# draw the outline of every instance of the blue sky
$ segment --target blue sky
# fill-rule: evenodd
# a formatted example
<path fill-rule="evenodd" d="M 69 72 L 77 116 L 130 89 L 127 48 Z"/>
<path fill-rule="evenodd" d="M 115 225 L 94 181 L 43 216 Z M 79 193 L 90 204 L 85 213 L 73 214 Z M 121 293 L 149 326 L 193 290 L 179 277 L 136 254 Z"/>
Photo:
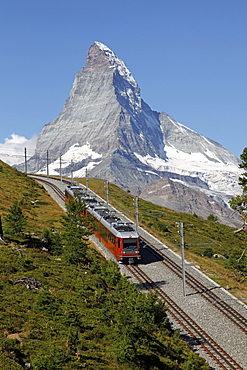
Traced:
<path fill-rule="evenodd" d="M 105 0 L 66 0 L 0 0 L 0 79 L 1 83 L 0 94 L 0 144 L 0 151 L 8 148 L 9 139 L 13 133 L 30 139 L 35 135 L 39 134 L 45 124 L 57 117 L 69 95 L 74 78 L 74 74 L 84 68 L 86 53 L 95 40 L 106 44 L 121 59 L 126 63 L 140 87 L 142 97 L 153 110 L 166 112 L 177 121 L 209 138 L 219 142 L 238 157 L 247 145 L 246 125 L 247 109 L 246 99 L 247 95 L 247 0 L 154 0 L 150 1 L 136 0 L 119 1 Z"/>

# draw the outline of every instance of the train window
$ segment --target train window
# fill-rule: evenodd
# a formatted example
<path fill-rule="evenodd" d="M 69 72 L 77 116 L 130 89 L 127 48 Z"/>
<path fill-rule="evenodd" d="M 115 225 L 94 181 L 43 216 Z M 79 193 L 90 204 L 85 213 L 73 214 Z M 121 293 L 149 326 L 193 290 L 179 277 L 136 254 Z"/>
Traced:
<path fill-rule="evenodd" d="M 116 243 L 116 237 L 103 225 L 98 221 L 98 231 L 101 236 L 105 241 L 110 241 L 114 246 Z"/>
<path fill-rule="evenodd" d="M 132 250 L 136 248 L 137 244 L 137 239 L 133 238 L 134 239 L 129 238 L 127 239 L 123 239 L 123 245 L 124 243 L 123 247 L 126 251 L 126 249 L 130 250 L 130 249 Z"/>
<path fill-rule="evenodd" d="M 115 236 L 109 233 L 108 237 L 109 235 L 109 240 L 114 246 L 116 242 L 116 240 Z"/>

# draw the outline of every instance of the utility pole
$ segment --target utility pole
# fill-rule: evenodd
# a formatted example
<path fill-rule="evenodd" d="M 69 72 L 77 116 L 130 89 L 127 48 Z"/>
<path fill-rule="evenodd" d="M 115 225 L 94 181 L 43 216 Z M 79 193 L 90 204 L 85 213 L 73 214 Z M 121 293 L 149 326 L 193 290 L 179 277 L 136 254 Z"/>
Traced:
<path fill-rule="evenodd" d="M 60 184 L 62 184 L 62 157 L 60 152 Z"/>
<path fill-rule="evenodd" d="M 179 229 L 180 235 L 180 243 L 181 249 L 182 267 L 182 277 L 183 295 L 185 298 L 186 294 L 185 277 L 185 266 L 184 249 L 184 237 L 183 222 L 180 222 L 180 231 Z"/>
<path fill-rule="evenodd" d="M 4 239 L 3 232 L 2 224 L 1 215 L 0 216 L 0 241 L 5 243 L 8 244 L 8 242 Z"/>
<path fill-rule="evenodd" d="M 106 182 L 106 204 L 108 210 L 109 196 L 109 183 L 107 179 Z"/>
<path fill-rule="evenodd" d="M 86 167 L 86 175 L 85 173 L 86 179 L 86 193 L 88 190 L 88 172 Z"/>
<path fill-rule="evenodd" d="M 25 174 L 27 174 L 27 150 L 25 146 L 24 151 L 25 165 Z"/>
<path fill-rule="evenodd" d="M 71 183 L 73 183 L 73 169 L 74 163 L 73 165 L 73 160 L 71 160 Z"/>
<path fill-rule="evenodd" d="M 47 178 L 49 178 L 49 158 L 48 149 L 47 152 Z"/>
<path fill-rule="evenodd" d="M 138 204 L 138 198 L 136 195 L 135 201 L 136 215 L 136 230 L 138 233 L 138 227 L 139 219 Z"/>
<path fill-rule="evenodd" d="M 0 218 L 0 239 L 4 238 L 3 237 L 3 231 L 2 226 L 1 215 Z"/>

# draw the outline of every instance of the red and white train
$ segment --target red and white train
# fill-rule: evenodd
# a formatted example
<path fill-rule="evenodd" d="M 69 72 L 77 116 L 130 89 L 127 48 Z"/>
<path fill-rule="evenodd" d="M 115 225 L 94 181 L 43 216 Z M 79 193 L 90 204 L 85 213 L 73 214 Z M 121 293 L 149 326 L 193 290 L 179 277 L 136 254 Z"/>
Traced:
<path fill-rule="evenodd" d="M 138 232 L 134 230 L 131 223 L 127 223 L 123 221 L 117 216 L 115 212 L 111 211 L 105 206 L 97 201 L 94 197 L 89 196 L 81 186 L 66 186 L 65 193 L 65 201 L 66 201 L 80 197 L 85 204 L 85 216 L 88 213 L 94 217 L 96 226 L 93 230 L 94 234 L 117 259 L 120 262 L 128 264 L 133 264 L 139 261 L 141 257 L 140 252 L 140 237 Z"/>

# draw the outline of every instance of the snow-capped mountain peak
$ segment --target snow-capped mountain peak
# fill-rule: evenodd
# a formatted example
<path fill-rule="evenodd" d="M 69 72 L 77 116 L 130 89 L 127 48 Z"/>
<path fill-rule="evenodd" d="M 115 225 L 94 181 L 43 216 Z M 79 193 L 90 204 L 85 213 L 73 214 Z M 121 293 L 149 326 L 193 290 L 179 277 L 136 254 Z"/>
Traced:
<path fill-rule="evenodd" d="M 50 174 L 60 172 L 60 155 L 62 160 L 62 174 L 70 176 L 72 171 L 76 177 L 84 176 L 87 168 L 90 177 L 97 177 L 106 179 L 132 191 L 136 195 L 176 210 L 185 211 L 206 216 L 213 212 L 212 199 L 218 203 L 217 216 L 225 220 L 231 213 L 227 205 L 228 199 L 239 192 L 238 181 L 239 174 L 238 159 L 223 146 L 177 122 L 167 114 L 153 111 L 141 98 L 138 85 L 125 63 L 111 50 L 101 42 L 96 42 L 89 48 L 86 58 L 86 65 L 76 76 L 70 94 L 59 116 L 44 127 L 37 140 L 36 155 L 28 161 L 28 171 L 45 172 L 47 167 L 46 156 L 48 150 L 50 161 L 49 165 Z M 178 201 L 173 201 L 161 192 L 162 188 L 167 190 L 169 186 L 175 198 L 177 194 L 182 194 Z M 202 210 L 198 199 L 203 193 L 204 205 Z M 157 183 L 156 193 L 148 184 Z M 142 192 L 146 186 L 146 193 Z"/>
<path fill-rule="evenodd" d="M 138 88 L 138 85 L 133 76 L 129 70 L 126 65 L 122 60 L 118 58 L 114 52 L 104 44 L 100 42 L 96 41 L 94 44 L 102 51 L 104 52 L 104 54 L 107 58 L 111 66 L 115 67 L 118 71 L 121 76 L 132 86 L 135 88 Z"/>

